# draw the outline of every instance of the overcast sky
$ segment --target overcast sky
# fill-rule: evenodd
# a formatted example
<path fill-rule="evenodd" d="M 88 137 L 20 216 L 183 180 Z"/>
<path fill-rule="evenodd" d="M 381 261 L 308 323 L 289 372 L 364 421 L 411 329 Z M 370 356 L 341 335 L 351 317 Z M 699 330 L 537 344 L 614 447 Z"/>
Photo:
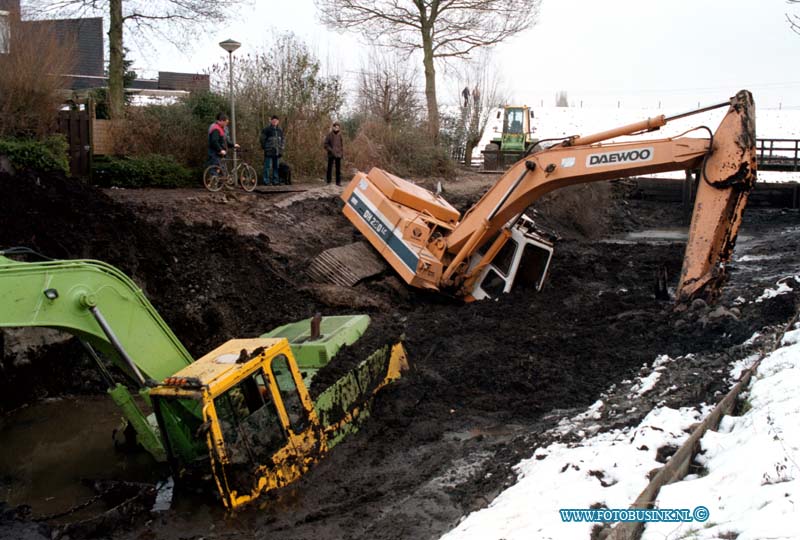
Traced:
<path fill-rule="evenodd" d="M 538 25 L 495 49 L 494 58 L 507 95 L 519 103 L 552 105 L 556 91 L 567 91 L 571 104 L 589 106 L 636 106 L 682 108 L 723 100 L 743 87 L 753 91 L 758 107 L 800 108 L 800 35 L 792 33 L 784 16 L 788 10 L 800 14 L 800 6 L 789 6 L 785 0 L 544 0 Z M 241 54 L 265 46 L 277 32 L 291 31 L 301 37 L 319 55 L 328 70 L 342 74 L 351 84 L 366 49 L 354 34 L 337 34 L 319 25 L 313 0 L 257 0 L 227 23 L 222 24 L 193 45 L 189 54 L 181 54 L 165 43 L 159 43 L 157 54 L 134 53 L 135 67 L 152 70 L 201 71 L 223 58 L 217 42 L 231 37 L 243 43 Z M 448 101 L 454 91 L 444 91 L 441 100 Z"/>

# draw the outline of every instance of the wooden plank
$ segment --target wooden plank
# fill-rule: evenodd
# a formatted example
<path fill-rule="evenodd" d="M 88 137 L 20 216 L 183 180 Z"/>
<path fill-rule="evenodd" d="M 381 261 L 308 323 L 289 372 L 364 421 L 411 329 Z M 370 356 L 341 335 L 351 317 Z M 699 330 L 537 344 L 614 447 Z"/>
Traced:
<path fill-rule="evenodd" d="M 659 491 L 664 485 L 681 480 L 686 476 L 689 466 L 700 448 L 700 440 L 707 431 L 717 429 L 723 416 L 731 414 L 741 392 L 749 386 L 750 381 L 764 358 L 776 350 L 786 332 L 792 329 L 800 316 L 800 312 L 797 312 L 776 337 L 769 351 L 764 351 L 751 367 L 744 372 L 740 380 L 726 395 L 718 404 L 705 420 L 696 427 L 687 440 L 669 460 L 656 474 L 630 507 L 645 509 L 654 507 Z M 640 540 L 644 527 L 644 522 L 621 522 L 616 525 L 606 537 L 606 540 Z"/>
<path fill-rule="evenodd" d="M 97 119 L 92 119 L 92 125 L 93 135 L 92 150 L 95 155 L 113 155 L 114 151 L 113 128 L 113 123 L 111 120 Z"/>

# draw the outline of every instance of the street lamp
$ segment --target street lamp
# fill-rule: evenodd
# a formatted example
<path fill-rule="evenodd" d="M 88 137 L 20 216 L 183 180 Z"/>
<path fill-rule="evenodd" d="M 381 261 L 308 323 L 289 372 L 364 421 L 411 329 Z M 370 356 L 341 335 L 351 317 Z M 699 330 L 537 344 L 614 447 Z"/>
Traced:
<path fill-rule="evenodd" d="M 233 171 L 236 170 L 237 161 L 236 144 L 236 123 L 235 106 L 233 84 L 233 52 L 241 46 L 241 43 L 231 39 L 229 39 L 219 43 L 220 47 L 229 53 L 229 86 L 231 113 L 231 138 L 234 145 L 233 152 Z"/>

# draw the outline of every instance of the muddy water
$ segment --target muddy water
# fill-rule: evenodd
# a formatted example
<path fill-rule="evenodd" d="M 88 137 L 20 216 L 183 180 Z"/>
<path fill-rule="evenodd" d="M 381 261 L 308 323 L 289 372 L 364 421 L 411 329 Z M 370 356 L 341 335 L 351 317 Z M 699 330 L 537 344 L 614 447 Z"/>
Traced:
<path fill-rule="evenodd" d="M 111 433 L 119 425 L 120 413 L 111 400 L 105 396 L 83 396 L 52 399 L 16 410 L 0 420 L 0 500 L 6 500 L 10 505 L 29 504 L 35 516 L 64 511 L 92 497 L 94 493 L 88 480 L 112 479 L 144 482 L 157 480 L 162 470 L 145 452 L 127 453 L 115 449 Z"/>

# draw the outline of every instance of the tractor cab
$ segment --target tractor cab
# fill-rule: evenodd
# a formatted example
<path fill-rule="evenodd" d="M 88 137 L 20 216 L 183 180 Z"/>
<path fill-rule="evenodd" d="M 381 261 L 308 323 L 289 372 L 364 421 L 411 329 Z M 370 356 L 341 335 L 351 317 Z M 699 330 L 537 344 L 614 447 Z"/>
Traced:
<path fill-rule="evenodd" d="M 502 118 L 502 133 L 499 127 L 494 127 L 495 134 L 492 139 L 483 150 L 484 162 L 484 170 L 502 169 L 519 160 L 529 148 L 534 147 L 538 140 L 533 138 L 534 126 L 533 128 L 534 110 L 526 106 L 513 106 L 507 105 L 497 112 L 497 125 Z"/>
<path fill-rule="evenodd" d="M 271 338 L 232 339 L 166 380 L 150 393 L 157 418 L 166 437 L 164 444 L 171 464 L 177 473 L 209 455 L 215 482 L 227 508 L 233 509 L 252 500 L 266 490 L 277 488 L 294 481 L 324 454 L 327 449 L 313 404 L 287 340 Z"/>
<path fill-rule="evenodd" d="M 511 151 L 524 152 L 532 141 L 532 121 L 534 116 L 533 109 L 526 106 L 507 106 L 502 110 L 503 118 L 503 125 L 501 139 L 492 142 L 499 143 L 501 151 Z M 497 112 L 499 117 L 501 112 Z"/>

